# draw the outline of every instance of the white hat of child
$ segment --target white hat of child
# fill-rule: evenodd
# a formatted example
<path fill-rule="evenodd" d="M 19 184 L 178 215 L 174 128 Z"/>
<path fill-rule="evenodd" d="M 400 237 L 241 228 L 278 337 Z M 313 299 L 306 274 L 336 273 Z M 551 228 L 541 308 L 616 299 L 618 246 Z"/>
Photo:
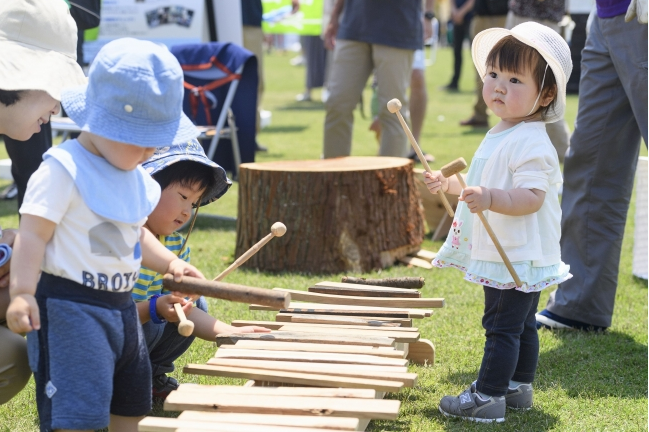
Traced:
<path fill-rule="evenodd" d="M 566 83 L 572 71 L 572 63 L 570 50 L 566 42 L 557 32 L 546 26 L 535 22 L 528 22 L 517 25 L 510 30 L 499 28 L 488 29 L 477 34 L 472 43 L 472 58 L 477 71 L 484 81 L 486 73 L 486 60 L 493 47 L 503 38 L 510 35 L 538 51 L 548 64 L 554 74 L 557 83 L 558 91 L 554 109 L 550 109 L 544 119 L 546 123 L 554 122 L 563 118 L 566 104 Z"/>
<path fill-rule="evenodd" d="M 62 87 L 83 85 L 87 82 L 82 70 L 76 61 L 77 37 L 77 27 L 64 0 L 0 0 L 0 79 L 0 89 L 8 91 L 25 90 L 42 90 L 60 102 Z"/>

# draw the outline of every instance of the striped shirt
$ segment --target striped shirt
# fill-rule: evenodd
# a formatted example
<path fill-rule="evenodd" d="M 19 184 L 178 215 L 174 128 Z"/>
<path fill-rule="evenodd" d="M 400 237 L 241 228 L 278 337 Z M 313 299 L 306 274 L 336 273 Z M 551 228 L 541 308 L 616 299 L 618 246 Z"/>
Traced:
<path fill-rule="evenodd" d="M 162 283 L 163 275 L 143 266 L 141 266 L 138 279 L 133 288 L 132 292 L 132 296 L 135 302 L 145 301 L 156 294 L 167 293 L 170 291 L 163 290 Z M 170 235 L 164 237 L 161 241 L 165 247 L 177 255 L 181 247 L 184 240 L 180 233 L 175 232 Z M 190 248 L 186 246 L 179 258 L 189 263 L 190 261 Z"/>

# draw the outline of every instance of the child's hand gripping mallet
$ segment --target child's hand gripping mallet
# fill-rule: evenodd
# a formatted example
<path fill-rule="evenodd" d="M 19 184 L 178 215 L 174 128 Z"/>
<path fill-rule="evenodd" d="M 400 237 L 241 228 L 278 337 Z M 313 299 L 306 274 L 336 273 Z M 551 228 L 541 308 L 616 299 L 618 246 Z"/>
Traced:
<path fill-rule="evenodd" d="M 411 144 L 422 164 L 427 172 L 432 173 L 432 171 L 422 152 L 410 130 L 400 112 L 402 105 L 400 101 L 396 98 L 391 100 L 387 103 L 387 107 L 390 112 L 396 114 Z M 446 198 L 444 193 L 441 189 L 437 192 L 441 200 L 449 215 L 453 218 L 454 212 L 450 204 Z"/>
<path fill-rule="evenodd" d="M 518 276 L 506 254 L 487 220 L 482 212 L 480 211 L 476 213 L 485 227 L 486 230 L 512 277 L 517 287 L 523 287 L 523 284 Z M 448 178 L 455 174 L 463 190 L 467 188 L 467 186 L 463 178 L 460 173 L 462 171 L 468 166 L 466 162 L 463 158 L 459 158 L 440 168 L 441 172 L 444 177 Z"/>
<path fill-rule="evenodd" d="M 193 332 L 194 328 L 194 323 L 186 318 L 185 314 L 180 303 L 174 303 L 174 308 L 180 320 L 178 327 L 178 331 L 181 335 L 186 337 L 190 336 Z"/>
<path fill-rule="evenodd" d="M 213 281 L 220 281 L 231 272 L 247 261 L 251 257 L 255 254 L 267 243 L 274 237 L 282 237 L 286 233 L 287 229 L 285 225 L 280 222 L 276 222 L 271 227 L 271 233 L 267 235 L 254 245 L 237 259 L 226 269 L 213 279 Z"/>

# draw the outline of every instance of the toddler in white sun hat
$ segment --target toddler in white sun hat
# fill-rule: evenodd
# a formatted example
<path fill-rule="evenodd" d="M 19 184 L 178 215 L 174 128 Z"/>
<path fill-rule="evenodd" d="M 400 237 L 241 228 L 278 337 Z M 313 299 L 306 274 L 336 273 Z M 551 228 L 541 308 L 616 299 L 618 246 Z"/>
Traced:
<path fill-rule="evenodd" d="M 463 191 L 457 178 L 444 178 L 440 172 L 428 173 L 425 180 L 430 191 L 435 194 L 438 190 L 461 195 L 451 233 L 432 264 L 440 268 L 453 267 L 463 272 L 466 280 L 483 285 L 485 306 L 482 324 L 486 331 L 484 354 L 477 380 L 457 397 L 446 396 L 439 403 L 441 414 L 481 422 L 504 422 L 506 407 L 528 409 L 532 406 L 532 384 L 537 366 L 539 346 L 535 316 L 541 290 L 571 278 L 569 267 L 562 262 L 559 245 L 561 212 L 558 193 L 562 180 L 558 156 L 545 130 L 545 124 L 563 117 L 566 103 L 566 83 L 572 70 L 569 46 L 555 31 L 538 23 L 528 22 L 508 30 L 497 28 L 485 30 L 475 37 L 472 47 L 473 61 L 484 82 L 483 97 L 490 110 L 502 120 L 486 134 L 475 154 L 466 178 L 467 187 Z M 517 286 L 481 222 L 475 215 L 478 211 L 484 213 L 522 282 L 522 286 Z"/>

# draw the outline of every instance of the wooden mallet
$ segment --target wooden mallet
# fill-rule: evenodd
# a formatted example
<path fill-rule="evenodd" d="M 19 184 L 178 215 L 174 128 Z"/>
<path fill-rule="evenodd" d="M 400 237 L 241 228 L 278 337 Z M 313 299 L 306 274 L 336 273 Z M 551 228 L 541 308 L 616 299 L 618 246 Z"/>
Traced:
<path fill-rule="evenodd" d="M 193 332 L 194 328 L 194 323 L 186 318 L 185 314 L 180 303 L 174 303 L 174 308 L 180 320 L 178 327 L 178 331 L 181 335 L 186 337 L 190 336 Z"/>
<path fill-rule="evenodd" d="M 387 107 L 390 112 L 396 114 L 411 144 L 422 164 L 427 172 L 432 173 L 432 171 L 421 150 L 400 112 L 403 104 L 396 98 L 391 100 L 387 103 Z M 444 193 L 441 189 L 437 192 L 441 200 L 449 215 L 453 218 L 454 212 L 450 204 L 446 198 Z"/>
<path fill-rule="evenodd" d="M 271 232 L 242 255 L 226 269 L 213 279 L 213 281 L 220 281 L 231 272 L 244 263 L 274 237 L 281 237 L 286 233 L 287 229 L 285 225 L 280 222 L 276 222 L 271 227 Z M 178 327 L 178 332 L 184 336 L 188 336 L 192 334 L 194 327 L 194 323 L 187 319 L 180 304 L 173 304 L 177 314 L 180 319 L 180 323 Z M 213 295 L 187 291 L 180 289 L 175 290 L 188 294 L 199 294 L 219 298 L 224 298 Z M 170 279 L 169 285 L 173 282 L 173 278 Z M 229 284 L 231 287 L 236 285 Z M 244 286 L 237 285 L 239 288 Z M 258 304 L 255 300 L 253 303 Z M 235 301 L 242 301 L 240 300 L 232 300 Z M 261 290 L 261 288 L 255 288 Z"/>
<path fill-rule="evenodd" d="M 501 245 L 487 220 L 481 211 L 476 213 L 482 222 L 502 259 L 515 282 L 517 287 L 522 287 L 523 285 Z M 463 158 L 459 158 L 451 162 L 441 168 L 441 172 L 444 177 L 448 178 L 456 174 L 462 188 L 466 190 L 467 186 L 460 172 L 464 170 L 467 166 L 466 162 Z"/>
<path fill-rule="evenodd" d="M 282 237 L 286 233 L 287 229 L 283 223 L 279 222 L 275 222 L 271 227 L 271 232 L 254 245 L 237 259 L 226 269 L 213 279 L 213 281 L 220 281 L 231 272 L 247 261 L 251 257 L 255 254 L 267 243 L 274 237 Z"/>
<path fill-rule="evenodd" d="M 205 280 L 183 275 L 182 282 L 175 282 L 172 274 L 166 274 L 163 279 L 163 287 L 170 291 L 180 292 L 186 294 L 192 294 L 251 304 L 259 304 L 281 309 L 285 309 L 289 307 L 290 301 L 290 293 L 280 291 L 214 281 Z"/>

